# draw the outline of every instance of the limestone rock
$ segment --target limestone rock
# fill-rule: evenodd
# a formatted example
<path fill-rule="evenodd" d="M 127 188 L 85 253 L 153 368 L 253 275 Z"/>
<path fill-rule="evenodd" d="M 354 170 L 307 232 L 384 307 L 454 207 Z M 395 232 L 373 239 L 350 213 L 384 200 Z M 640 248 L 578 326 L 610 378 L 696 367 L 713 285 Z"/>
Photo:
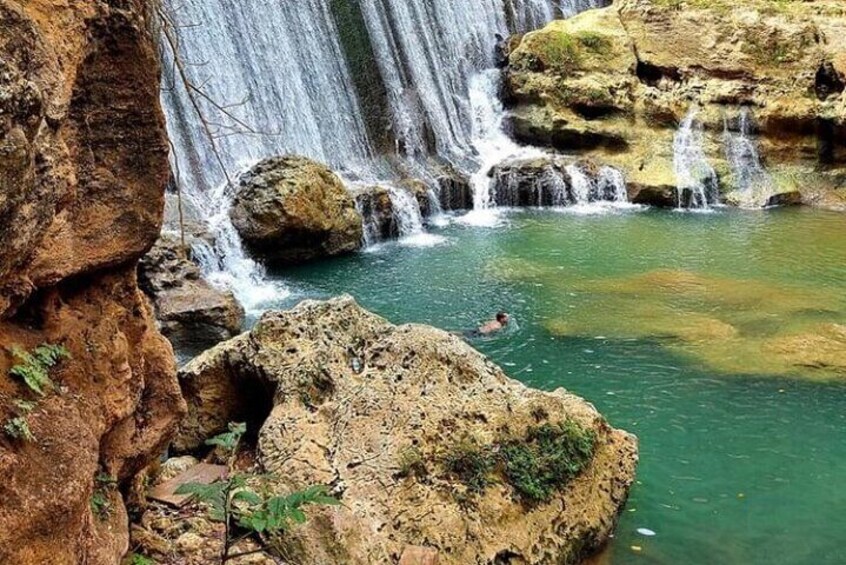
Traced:
<path fill-rule="evenodd" d="M 355 208 L 354 201 L 339 178 L 326 167 L 302 157 L 285 156 L 264 160 L 242 177 L 230 214 L 232 221 L 245 243 L 258 256 L 275 263 L 295 263 L 352 252 L 359 248 L 362 240 L 362 220 Z"/>
<path fill-rule="evenodd" d="M 60 391 L 50 391 L 26 417 L 35 440 L 21 443 L 2 434 L 0 445 L 0 563 L 23 565 L 117 564 L 128 548 L 128 521 L 122 490 L 97 476 L 106 475 L 122 487 L 130 485 L 135 474 L 161 455 L 185 409 L 177 383 L 172 348 L 157 330 L 147 301 L 137 287 L 135 263 L 158 237 L 169 170 L 163 114 L 159 106 L 159 61 L 146 18 L 150 7 L 145 0 L 73 2 L 0 0 L 0 271 L 0 344 L 31 350 L 41 344 L 63 344 L 72 355 L 50 372 Z M 16 361 L 4 349 L 0 353 L 0 422 L 17 414 L 13 399 L 35 399 L 8 370 Z M 96 512 L 90 503 L 95 492 L 103 504 Z"/>
<path fill-rule="evenodd" d="M 197 353 L 240 333 L 244 320 L 244 311 L 231 291 L 222 291 L 213 287 L 202 278 L 199 267 L 188 259 L 176 236 L 163 235 L 147 255 L 143 257 L 139 265 L 139 282 L 141 287 L 153 300 L 162 331 L 178 349 Z"/>
<path fill-rule="evenodd" d="M 322 302 L 305 301 L 291 311 L 267 313 L 252 331 L 212 349 L 184 367 L 180 377 L 191 408 L 179 438 L 186 446 L 220 431 L 227 421 L 253 416 L 252 429 L 258 431 L 258 458 L 281 492 L 317 484 L 330 484 L 344 506 L 311 511 L 309 522 L 276 543 L 289 555 L 308 563 L 382 563 L 398 561 L 410 546 L 425 547 L 427 556 L 437 554 L 441 565 L 494 562 L 507 556 L 524 563 L 575 562 L 607 541 L 634 477 L 637 454 L 635 437 L 610 427 L 590 404 L 564 391 L 544 392 L 529 389 L 512 379 L 462 340 L 438 329 L 417 325 L 395 326 L 359 307 L 349 296 Z M 506 438 L 523 442 L 534 426 L 569 422 L 595 435 L 595 451 L 586 468 L 546 502 L 526 504 L 510 481 L 494 481 L 477 493 L 444 463 L 465 441 L 486 447 Z"/>
<path fill-rule="evenodd" d="M 823 0 L 775 4 L 764 0 L 669 3 L 656 0 L 621 0 L 606 8 L 588 11 L 525 35 L 510 53 L 505 85 L 512 108 L 513 133 L 523 141 L 578 152 L 624 170 L 642 200 L 654 200 L 676 183 L 672 172 L 674 132 L 689 108 L 699 105 L 699 119 L 705 127 L 704 151 L 723 181 L 723 189 L 731 189 L 722 137 L 726 123 L 732 124 L 741 106 L 752 110 L 764 162 L 772 168 L 788 165 L 843 172 L 846 165 L 846 81 L 843 73 L 846 48 L 846 14 L 841 3 Z M 807 202 L 829 205 L 831 198 L 804 197 Z"/>

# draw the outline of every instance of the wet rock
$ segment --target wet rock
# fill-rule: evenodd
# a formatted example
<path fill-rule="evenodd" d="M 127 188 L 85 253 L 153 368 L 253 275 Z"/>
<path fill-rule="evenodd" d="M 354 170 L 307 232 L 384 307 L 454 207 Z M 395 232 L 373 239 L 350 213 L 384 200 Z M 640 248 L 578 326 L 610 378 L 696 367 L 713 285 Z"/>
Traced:
<path fill-rule="evenodd" d="M 141 261 L 138 268 L 140 286 L 152 299 L 162 331 L 178 349 L 197 354 L 215 344 L 230 338 L 240 333 L 244 320 L 244 311 L 231 291 L 218 290 L 202 279 L 199 267 L 187 257 L 188 251 L 182 248 L 181 243 L 175 236 L 163 235 Z"/>
<path fill-rule="evenodd" d="M 732 189 L 722 138 L 725 125 L 742 105 L 754 113 L 762 158 L 770 168 L 786 165 L 817 168 L 818 180 L 822 170 L 846 168 L 846 99 L 843 95 L 846 16 L 822 0 L 791 3 L 789 10 L 773 10 L 770 1 L 754 0 L 729 6 L 705 3 L 687 4 L 679 8 L 651 0 L 621 0 L 604 9 L 591 10 L 525 35 L 510 55 L 506 73 L 507 100 L 512 104 L 513 133 L 522 141 L 585 154 L 622 169 L 632 184 L 650 188 L 641 199 L 659 201 L 664 187 L 672 185 L 673 137 L 678 124 L 693 105 L 701 107 L 698 117 L 704 126 L 703 150 L 716 169 L 726 192 Z M 805 203 L 828 203 L 830 198 L 804 197 Z M 802 188 L 803 194 L 819 183 L 812 182 Z"/>
<path fill-rule="evenodd" d="M 286 491 L 314 484 L 331 484 L 344 506 L 312 510 L 309 521 L 275 542 L 294 558 L 304 562 L 382 563 L 399 559 L 412 546 L 427 546 L 416 562 L 428 562 L 437 554 L 442 565 L 493 561 L 506 554 L 524 563 L 575 562 L 608 540 L 633 478 L 637 456 L 635 437 L 611 428 L 590 404 L 562 390 L 550 393 L 532 390 L 513 380 L 461 339 L 431 327 L 415 325 L 395 326 L 359 307 L 350 297 L 321 302 L 305 301 L 291 311 L 267 313 L 252 331 L 212 349 L 184 367 L 180 376 L 190 407 L 179 438 L 186 445 L 219 432 L 226 422 L 251 414 L 255 420 L 247 426 L 258 433 L 257 450 L 262 467 L 273 476 L 274 488 Z M 525 442 L 536 426 L 568 422 L 592 435 L 593 453 L 582 473 L 547 499 L 525 505 L 512 482 L 499 478 L 475 490 L 451 469 L 449 453 L 462 453 L 463 445 L 490 446 L 507 438 Z"/>
<path fill-rule="evenodd" d="M 467 210 L 472 209 L 474 205 L 473 190 L 468 178 L 453 168 L 449 167 L 444 167 L 442 171 L 436 178 L 438 185 L 438 198 L 442 209 L 446 211 L 463 210 Z"/>
<path fill-rule="evenodd" d="M 663 208 L 675 208 L 678 203 L 677 191 L 675 187 L 670 185 L 656 186 L 646 186 L 630 184 L 629 198 L 631 203 Z"/>
<path fill-rule="evenodd" d="M 390 193 L 387 188 L 380 186 L 373 186 L 369 187 L 358 187 L 353 189 L 352 193 L 356 203 L 356 207 L 362 218 L 366 238 L 370 241 L 380 241 L 398 237 L 399 233 L 398 225 L 394 216 L 394 211 Z"/>
<path fill-rule="evenodd" d="M 797 191 L 792 191 L 790 192 L 786 192 L 773 195 L 767 201 L 765 206 L 769 207 L 799 206 L 803 204 L 803 196 L 801 192 Z"/>
<path fill-rule="evenodd" d="M 230 214 L 233 224 L 250 250 L 257 256 L 274 263 L 289 264 L 353 252 L 360 247 L 362 239 L 362 220 L 355 208 L 354 201 L 339 178 L 326 167 L 302 157 L 284 156 L 264 160 L 242 177 Z"/>

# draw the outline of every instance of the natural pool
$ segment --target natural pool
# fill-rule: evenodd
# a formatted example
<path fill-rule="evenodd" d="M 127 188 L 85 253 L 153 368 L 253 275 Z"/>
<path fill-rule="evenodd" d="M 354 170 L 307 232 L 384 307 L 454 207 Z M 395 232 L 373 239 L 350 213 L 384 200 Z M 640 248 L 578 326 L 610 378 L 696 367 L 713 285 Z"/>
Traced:
<path fill-rule="evenodd" d="M 414 321 L 451 329 L 464 329 L 502 309 L 512 312 L 520 327 L 474 344 L 519 380 L 541 389 L 564 387 L 592 401 L 614 425 L 639 435 L 641 461 L 635 485 L 614 542 L 603 559 L 610 563 L 709 563 L 813 564 L 846 562 L 846 370 L 844 366 L 846 310 L 846 215 L 798 209 L 751 212 L 724 210 L 706 215 L 646 210 L 611 210 L 601 214 L 543 211 L 506 212 L 497 228 L 470 227 L 457 222 L 435 230 L 445 241 L 429 248 L 395 243 L 351 257 L 290 270 L 280 274 L 295 291 L 289 302 L 350 292 L 364 306 L 397 323 Z M 648 538 L 636 530 L 651 529 L 656 535 Z"/>

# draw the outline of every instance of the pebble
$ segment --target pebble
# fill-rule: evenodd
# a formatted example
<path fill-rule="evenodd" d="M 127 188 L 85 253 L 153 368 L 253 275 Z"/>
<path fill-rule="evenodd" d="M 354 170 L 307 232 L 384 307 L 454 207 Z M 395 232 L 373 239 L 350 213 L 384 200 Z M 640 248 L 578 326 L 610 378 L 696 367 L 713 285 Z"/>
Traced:
<path fill-rule="evenodd" d="M 652 537 L 656 535 L 656 534 L 657 533 L 650 529 L 646 528 L 638 528 L 637 531 L 638 534 L 648 537 Z"/>

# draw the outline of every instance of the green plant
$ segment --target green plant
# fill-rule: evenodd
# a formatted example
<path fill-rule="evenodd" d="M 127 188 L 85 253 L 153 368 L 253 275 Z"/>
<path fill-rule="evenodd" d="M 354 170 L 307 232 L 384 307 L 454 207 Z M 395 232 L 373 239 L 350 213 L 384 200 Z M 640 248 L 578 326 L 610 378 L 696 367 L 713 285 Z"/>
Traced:
<path fill-rule="evenodd" d="M 253 536 L 263 549 L 266 534 L 272 536 L 285 532 L 294 525 L 304 523 L 307 518 L 302 508 L 311 505 L 339 505 L 339 501 L 329 495 L 326 486 L 315 486 L 285 495 L 271 495 L 266 487 L 267 476 L 234 473 L 234 465 L 239 445 L 246 428 L 244 424 L 230 423 L 228 432 L 207 440 L 207 444 L 224 448 L 229 451 L 229 477 L 209 484 L 189 483 L 182 485 L 176 490 L 176 494 L 193 495 L 195 501 L 208 506 L 210 520 L 224 523 L 224 546 L 221 553 L 221 563 L 253 552 L 231 553 L 231 548 L 240 541 Z M 257 483 L 260 488 L 254 488 Z"/>
<path fill-rule="evenodd" d="M 117 481 L 111 476 L 105 473 L 99 473 L 95 478 L 95 486 L 89 501 L 92 512 L 101 520 L 107 519 L 111 514 L 112 507 L 110 493 L 117 487 Z"/>
<path fill-rule="evenodd" d="M 129 557 L 129 565 L 156 565 L 154 560 L 146 556 L 134 553 Z"/>
<path fill-rule="evenodd" d="M 17 399 L 12 402 L 18 414 L 10 419 L 4 424 L 4 431 L 8 437 L 15 440 L 19 440 L 27 442 L 35 441 L 35 437 L 30 428 L 27 418 L 30 413 L 37 406 L 37 402 Z"/>
<path fill-rule="evenodd" d="M 18 416 L 8 420 L 4 425 L 4 431 L 9 438 L 26 442 L 30 442 L 35 441 L 35 437 L 31 431 L 28 422 L 24 416 Z"/>
<path fill-rule="evenodd" d="M 482 492 L 491 482 L 490 478 L 495 466 L 495 459 L 490 449 L 480 446 L 474 440 L 465 439 L 451 447 L 444 459 L 444 463 L 446 470 L 460 480 L 471 492 Z"/>
<path fill-rule="evenodd" d="M 55 366 L 64 359 L 70 358 L 70 353 L 63 345 L 43 344 L 37 347 L 31 352 L 25 350 L 18 346 L 12 346 L 9 350 L 12 355 L 21 362 L 9 369 L 9 374 L 19 378 L 34 392 L 41 396 L 45 396 L 45 388 L 53 388 L 54 384 L 49 375 L 49 370 Z"/>
<path fill-rule="evenodd" d="M 504 443 L 500 449 L 506 481 L 512 485 L 522 498 L 530 502 L 540 502 L 548 500 L 554 492 L 561 489 L 580 473 L 593 457 L 595 445 L 595 434 L 571 421 L 558 425 L 546 424 L 529 430 L 525 438 Z"/>

